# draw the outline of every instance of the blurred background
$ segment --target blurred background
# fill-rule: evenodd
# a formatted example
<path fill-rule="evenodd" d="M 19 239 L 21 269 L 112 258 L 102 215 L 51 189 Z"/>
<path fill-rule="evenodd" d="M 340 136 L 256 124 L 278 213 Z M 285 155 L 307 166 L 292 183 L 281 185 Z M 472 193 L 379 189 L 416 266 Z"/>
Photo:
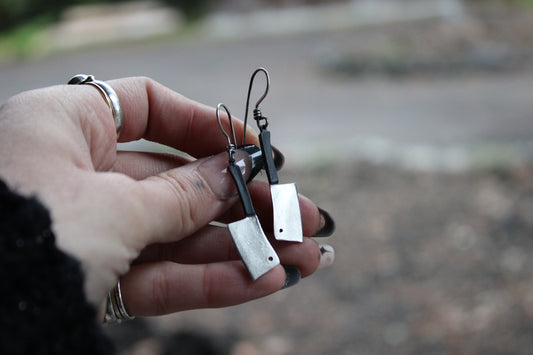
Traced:
<path fill-rule="evenodd" d="M 250 75 L 259 65 L 268 68 L 271 78 L 271 90 L 261 108 L 269 119 L 273 142 L 286 156 L 286 165 L 279 175 L 283 182 L 296 181 L 300 190 L 337 218 L 337 234 L 323 241 L 336 247 L 336 263 L 288 289 L 261 300 L 226 309 L 189 311 L 163 317 L 143 319 L 106 328 L 123 354 L 527 354 L 533 347 L 533 0 L 379 0 L 325 1 L 315 0 L 127 1 L 50 1 L 0 0 L 0 102 L 23 90 L 65 83 L 76 73 L 94 74 L 100 80 L 139 75 L 150 77 L 183 94 L 208 105 L 226 102 L 234 115 L 242 117 Z M 146 142 L 133 142 L 122 149 L 161 149 Z"/>

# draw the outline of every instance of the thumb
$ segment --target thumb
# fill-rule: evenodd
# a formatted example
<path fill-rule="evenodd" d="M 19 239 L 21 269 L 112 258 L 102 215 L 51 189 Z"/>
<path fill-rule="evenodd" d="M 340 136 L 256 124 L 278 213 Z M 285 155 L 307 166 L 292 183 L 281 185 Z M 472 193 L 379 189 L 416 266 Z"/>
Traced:
<path fill-rule="evenodd" d="M 237 199 L 237 191 L 233 180 L 227 169 L 228 165 L 228 153 L 221 153 L 214 156 L 196 161 L 178 168 L 170 170 L 148 178 L 140 182 L 142 189 L 141 196 L 143 207 L 143 217 L 148 228 L 147 233 L 147 244 L 174 241 L 179 240 L 193 233 L 215 219 L 227 210 Z M 245 152 L 238 149 L 235 153 L 235 161 L 246 179 L 252 169 L 252 158 Z"/>

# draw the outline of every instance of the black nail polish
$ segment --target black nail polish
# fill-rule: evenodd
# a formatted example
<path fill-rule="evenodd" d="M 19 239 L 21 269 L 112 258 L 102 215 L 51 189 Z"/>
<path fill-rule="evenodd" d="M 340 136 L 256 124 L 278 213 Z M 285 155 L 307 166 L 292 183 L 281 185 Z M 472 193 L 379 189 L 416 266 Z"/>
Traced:
<path fill-rule="evenodd" d="M 253 180 L 261 170 L 263 168 L 264 164 L 261 148 L 255 145 L 251 144 L 240 146 L 237 148 L 246 152 L 250 155 L 252 162 L 252 170 L 248 179 L 247 183 Z"/>
<path fill-rule="evenodd" d="M 320 211 L 321 221 L 321 227 L 319 231 L 314 235 L 311 237 L 327 237 L 331 236 L 334 232 L 336 228 L 336 224 L 334 220 L 328 212 L 318 207 L 319 213 Z"/>
<path fill-rule="evenodd" d="M 275 147 L 271 145 L 271 146 L 273 153 L 274 164 L 275 166 L 277 171 L 281 170 L 282 166 L 283 167 L 285 160 L 285 158 L 281 151 Z"/>
<path fill-rule="evenodd" d="M 282 290 L 290 287 L 293 286 L 299 282 L 301 278 L 301 273 L 299 269 L 297 267 L 293 266 L 282 265 L 285 270 L 286 276 L 286 280 L 282 288 L 281 287 Z"/>

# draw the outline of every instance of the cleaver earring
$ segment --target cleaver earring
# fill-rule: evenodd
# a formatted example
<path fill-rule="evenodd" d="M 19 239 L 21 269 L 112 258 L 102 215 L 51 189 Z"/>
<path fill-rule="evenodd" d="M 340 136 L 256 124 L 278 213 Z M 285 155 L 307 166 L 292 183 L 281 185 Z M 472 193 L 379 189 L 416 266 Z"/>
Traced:
<path fill-rule="evenodd" d="M 303 232 L 299 202 L 297 190 L 295 183 L 283 184 L 279 184 L 279 181 L 272 151 L 270 130 L 268 132 L 268 119 L 262 115 L 259 106 L 268 93 L 270 84 L 270 78 L 268 72 L 263 68 L 258 68 L 252 75 L 249 87 L 246 108 L 246 113 L 248 112 L 250 96 L 253 83 L 255 77 L 259 72 L 263 72 L 266 77 L 266 88 L 264 93 L 256 103 L 254 111 L 254 117 L 260 130 L 259 137 L 260 144 L 268 180 L 270 185 L 271 196 L 273 205 L 274 225 L 274 237 L 278 240 L 297 242 L 303 242 Z"/>
<path fill-rule="evenodd" d="M 231 135 L 235 143 L 235 133 L 230 112 L 224 104 L 221 103 L 217 105 L 216 114 L 219 126 L 228 141 L 228 146 L 229 162 L 228 169 L 235 183 L 245 214 L 245 219 L 230 223 L 227 226 L 235 245 L 246 267 L 253 280 L 257 279 L 280 263 L 278 256 L 269 242 L 263 231 L 253 206 L 250 195 L 243 176 L 240 169 L 235 162 L 234 155 L 236 147 L 230 136 L 223 127 L 220 116 L 220 109 L 223 108 L 226 112 L 228 117 L 231 130 Z"/>

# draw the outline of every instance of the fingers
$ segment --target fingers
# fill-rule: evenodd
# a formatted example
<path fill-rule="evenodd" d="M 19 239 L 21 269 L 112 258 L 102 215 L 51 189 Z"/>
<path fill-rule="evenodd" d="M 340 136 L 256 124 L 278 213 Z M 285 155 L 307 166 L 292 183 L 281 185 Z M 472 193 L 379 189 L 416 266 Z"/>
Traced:
<path fill-rule="evenodd" d="M 113 167 L 113 171 L 125 174 L 134 179 L 138 180 L 142 180 L 169 170 L 177 168 L 191 162 L 191 160 L 185 157 L 172 154 L 151 153 L 130 151 L 121 151 L 117 153 L 117 158 Z"/>
<path fill-rule="evenodd" d="M 190 236 L 178 242 L 151 245 L 144 249 L 134 263 L 137 264 L 160 261 L 170 261 L 187 264 L 199 264 L 220 261 L 238 260 L 239 258 L 237 250 L 233 245 L 227 228 L 209 225 Z"/>
<path fill-rule="evenodd" d="M 160 241 L 169 242 L 171 237 L 180 239 L 204 226 L 215 219 L 225 222 L 235 221 L 243 217 L 242 206 L 238 201 L 233 180 L 227 172 L 227 153 L 222 153 L 212 158 L 191 162 L 186 158 L 170 155 L 135 152 L 120 152 L 113 170 L 124 173 L 137 180 L 142 179 L 142 201 L 147 210 L 143 215 L 143 221 L 152 223 L 157 235 L 149 236 L 149 243 Z M 255 181 L 248 185 L 256 211 L 266 232 L 272 231 L 272 205 L 268 183 L 261 181 Z M 316 205 L 304 196 L 300 196 L 300 205 L 304 235 L 311 236 L 319 229 L 321 219 Z M 236 154 L 237 162 L 247 175 L 250 171 L 250 156 L 239 150 Z"/>
<path fill-rule="evenodd" d="M 238 252 L 234 245 L 228 230 L 226 227 L 208 226 L 180 242 L 164 244 L 158 244 L 152 245 L 145 249 L 134 263 L 137 264 L 161 261 L 170 261 L 183 264 L 201 264 L 237 260 L 241 260 Z M 300 270 L 303 277 L 310 275 L 317 269 L 320 261 L 320 252 L 318 244 L 313 240 L 305 237 L 303 243 L 290 243 L 271 240 L 271 243 L 277 252 L 282 264 L 294 266 Z"/>
<path fill-rule="evenodd" d="M 135 140 L 142 138 L 164 144 L 186 152 L 196 157 L 202 157 L 218 153 L 226 148 L 228 142 L 221 132 L 216 118 L 215 109 L 186 98 L 179 94 L 148 78 L 128 78 L 110 81 L 109 83 L 116 91 L 121 103 L 124 117 L 124 126 L 119 140 L 123 142 Z M 243 129 L 243 121 L 233 119 L 236 137 L 242 137 Z M 256 135 L 249 133 L 248 143 L 258 144 Z M 221 118 L 225 127 L 230 126 L 226 114 L 221 113 Z"/>
<path fill-rule="evenodd" d="M 147 316 L 165 314 L 190 309 L 221 307 L 235 305 L 266 296 L 279 290 L 285 283 L 288 276 L 279 265 L 255 281 L 251 279 L 242 261 L 236 259 L 238 255 L 227 232 L 226 228 L 210 226 L 209 228 L 180 242 L 167 245 L 155 245 L 145 251 L 137 263 L 133 265 L 129 273 L 121 278 L 121 285 L 125 306 L 129 313 L 138 316 Z M 306 237 L 303 243 L 293 243 L 273 242 L 282 264 L 294 266 L 300 270 L 303 277 L 307 276 L 315 271 L 320 264 L 321 252 L 317 243 Z"/>
<path fill-rule="evenodd" d="M 223 307 L 239 304 L 271 294 L 279 290 L 283 286 L 286 276 L 282 266 L 278 266 L 255 281 L 251 279 L 243 264 L 237 261 L 198 265 L 183 265 L 170 262 L 163 262 L 144 264 L 132 267 L 131 271 L 121 279 L 121 289 L 126 310 L 131 314 L 137 316 L 149 316 L 166 314 L 191 309 Z"/>
<path fill-rule="evenodd" d="M 221 153 L 215 156 L 195 161 L 176 169 L 162 172 L 139 182 L 136 191 L 143 207 L 142 217 L 150 234 L 145 236 L 146 244 L 175 241 L 188 236 L 217 218 L 238 200 L 236 188 L 231 175 L 227 172 L 228 160 L 228 153 Z M 241 151 L 237 151 L 234 156 L 237 164 L 244 172 L 246 177 L 251 170 L 251 160 L 249 155 Z"/>

